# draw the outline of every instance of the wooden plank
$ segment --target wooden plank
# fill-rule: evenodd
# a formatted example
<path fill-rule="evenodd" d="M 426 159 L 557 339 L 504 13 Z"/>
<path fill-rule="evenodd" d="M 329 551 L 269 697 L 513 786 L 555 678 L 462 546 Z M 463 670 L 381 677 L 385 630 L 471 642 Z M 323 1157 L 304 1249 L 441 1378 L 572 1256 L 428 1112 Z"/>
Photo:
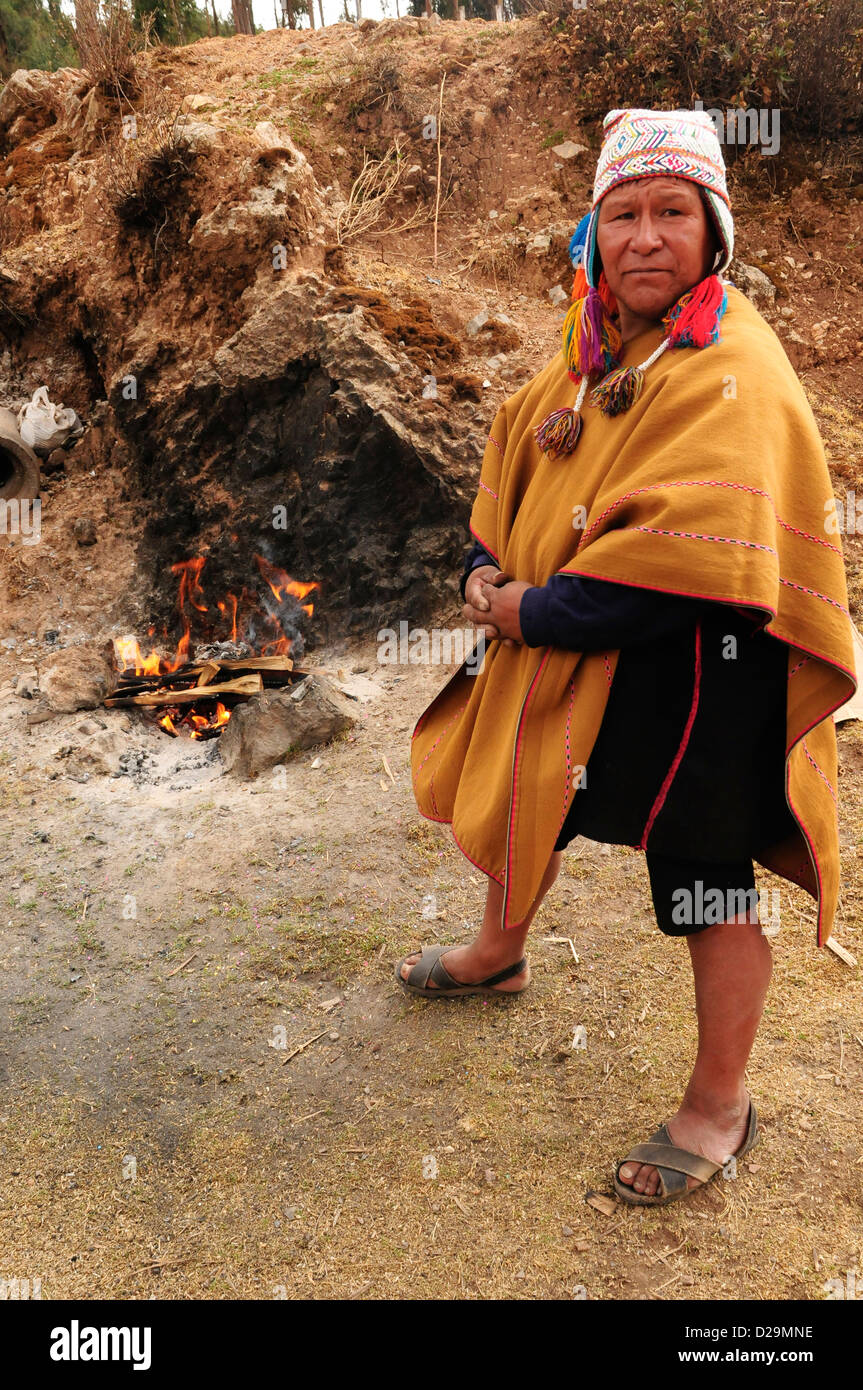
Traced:
<path fill-rule="evenodd" d="M 220 694 L 253 694 L 263 690 L 263 682 L 260 673 L 254 673 L 228 681 L 201 688 L 195 687 L 183 690 L 164 690 L 149 692 L 131 696 L 115 696 L 106 698 L 103 703 L 108 707 L 138 706 L 147 707 L 189 704 Z"/>
<path fill-rule="evenodd" d="M 229 659 L 221 660 L 219 664 L 224 670 L 235 671 L 293 671 L 294 664 L 291 658 L 283 655 L 274 656 L 252 656 L 245 658 Z"/>
<path fill-rule="evenodd" d="M 845 947 L 831 936 L 826 940 L 825 945 L 830 950 L 849 967 L 856 967 L 857 963 L 856 957 Z"/>
<path fill-rule="evenodd" d="M 185 664 L 174 670 L 148 675 L 128 670 L 119 673 L 118 682 L 124 687 L 128 685 L 139 686 L 143 689 L 156 688 L 168 682 L 194 680 L 213 667 L 217 670 L 240 674 L 257 671 L 290 675 L 295 667 L 291 658 L 284 656 L 251 657 L 241 659 L 209 660 Z"/>
<path fill-rule="evenodd" d="M 196 681 L 196 688 L 201 688 L 210 685 L 220 673 L 220 667 L 218 662 L 214 661 L 208 661 L 204 665 Z"/>

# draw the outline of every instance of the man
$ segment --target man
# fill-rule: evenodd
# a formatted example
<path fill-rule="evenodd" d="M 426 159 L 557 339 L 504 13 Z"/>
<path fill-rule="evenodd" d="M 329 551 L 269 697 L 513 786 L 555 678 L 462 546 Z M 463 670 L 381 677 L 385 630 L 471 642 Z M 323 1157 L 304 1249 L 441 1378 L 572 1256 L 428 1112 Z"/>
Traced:
<path fill-rule="evenodd" d="M 422 814 L 451 824 L 458 846 L 490 878 L 482 927 L 470 946 L 414 951 L 396 967 L 399 984 L 426 997 L 520 992 L 530 981 L 524 943 L 531 921 L 559 870 L 563 846 L 577 834 L 645 849 L 659 929 L 688 938 L 700 1039 L 695 1067 L 676 1115 L 616 1166 L 614 1187 L 623 1201 L 658 1204 L 686 1196 L 755 1143 L 758 1121 L 744 1079 L 771 972 L 771 952 L 754 910 L 753 858 L 806 888 L 818 901 L 818 944 L 829 936 L 838 893 L 837 756 L 832 714 L 856 687 L 842 552 L 824 532 L 824 502 L 833 494 L 821 441 L 804 393 L 773 331 L 743 296 L 719 277 L 732 260 L 733 230 L 721 150 L 707 114 L 632 110 L 607 115 L 590 217 L 560 355 L 501 406 L 491 430 L 470 522 L 475 541 L 463 579 L 466 615 L 491 643 L 478 676 L 460 668 L 419 719 L 411 739 L 414 789 Z"/>

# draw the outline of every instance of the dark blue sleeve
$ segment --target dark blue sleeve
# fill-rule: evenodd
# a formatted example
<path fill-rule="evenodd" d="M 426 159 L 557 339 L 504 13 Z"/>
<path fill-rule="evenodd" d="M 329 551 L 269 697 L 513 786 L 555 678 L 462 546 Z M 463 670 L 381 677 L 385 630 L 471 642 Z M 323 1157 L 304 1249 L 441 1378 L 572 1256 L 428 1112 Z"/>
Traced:
<path fill-rule="evenodd" d="M 465 598 L 465 585 L 472 570 L 481 565 L 493 565 L 497 568 L 497 561 L 475 540 L 465 558 L 464 567 L 460 582 L 460 591 L 463 602 Z"/>
<path fill-rule="evenodd" d="M 699 600 L 577 575 L 555 574 L 544 586 L 527 588 L 520 601 L 519 618 L 525 644 L 531 647 L 552 646 L 578 651 L 616 649 L 660 638 L 682 630 L 694 621 L 701 607 Z"/>

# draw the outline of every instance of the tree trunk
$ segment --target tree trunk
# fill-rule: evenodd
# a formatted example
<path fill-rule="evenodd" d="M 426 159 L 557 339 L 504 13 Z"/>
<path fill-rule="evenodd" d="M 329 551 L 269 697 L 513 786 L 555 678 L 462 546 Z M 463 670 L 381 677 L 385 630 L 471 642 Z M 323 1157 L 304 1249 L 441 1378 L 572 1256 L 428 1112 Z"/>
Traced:
<path fill-rule="evenodd" d="M 254 31 L 250 0 L 231 0 L 235 31 L 239 34 L 245 34 L 252 35 Z"/>
<path fill-rule="evenodd" d="M 185 44 L 186 40 L 185 35 L 176 6 L 175 0 L 170 0 L 170 4 L 171 12 L 174 24 L 175 32 L 181 44 Z"/>
<path fill-rule="evenodd" d="M 215 36 L 220 36 L 219 22 L 215 7 L 215 0 L 211 0 L 213 23 Z"/>

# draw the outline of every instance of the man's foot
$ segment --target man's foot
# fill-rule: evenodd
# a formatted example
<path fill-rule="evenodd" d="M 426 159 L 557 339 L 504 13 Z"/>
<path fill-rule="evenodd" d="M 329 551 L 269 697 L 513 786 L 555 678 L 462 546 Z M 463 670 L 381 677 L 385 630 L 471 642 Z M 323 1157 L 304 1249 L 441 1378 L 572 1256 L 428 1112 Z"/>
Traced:
<path fill-rule="evenodd" d="M 500 954 L 492 958 L 486 953 L 480 952 L 475 942 L 467 946 L 450 948 L 442 955 L 441 959 L 448 973 L 460 984 L 478 983 L 492 976 L 521 959 L 521 950 L 516 954 Z M 522 972 L 492 988 L 503 993 L 525 989 L 530 980 L 530 968 L 527 964 Z M 406 957 L 399 974 L 406 982 L 412 967 L 419 961 L 421 953 L 416 952 Z M 428 987 L 437 988 L 431 980 Z"/>
<path fill-rule="evenodd" d="M 749 1096 L 745 1093 L 739 1105 L 715 1112 L 708 1116 L 684 1104 L 666 1126 L 669 1135 L 675 1145 L 716 1163 L 724 1163 L 741 1145 L 746 1135 L 749 1121 Z M 640 1194 L 653 1197 L 659 1190 L 659 1175 L 656 1168 L 650 1165 L 631 1162 L 622 1165 L 618 1175 L 621 1182 L 630 1186 Z M 703 1185 L 695 1178 L 687 1176 L 688 1189 Z"/>

